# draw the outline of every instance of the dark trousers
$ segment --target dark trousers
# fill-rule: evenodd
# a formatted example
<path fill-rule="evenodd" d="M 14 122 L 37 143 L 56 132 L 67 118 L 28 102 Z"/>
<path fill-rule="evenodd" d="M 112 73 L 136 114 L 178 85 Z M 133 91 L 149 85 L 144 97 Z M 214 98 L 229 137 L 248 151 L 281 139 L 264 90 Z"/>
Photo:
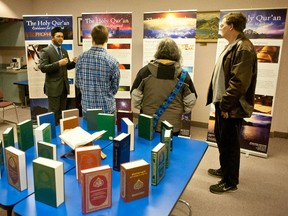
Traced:
<path fill-rule="evenodd" d="M 236 186 L 239 182 L 240 157 L 240 136 L 243 119 L 241 118 L 230 118 L 230 117 L 226 119 L 221 116 L 221 111 L 219 107 L 219 103 L 215 103 L 215 124 L 214 131 L 219 152 L 219 156 L 220 164 L 223 175 L 223 181 L 229 185 Z"/>
<path fill-rule="evenodd" d="M 62 117 L 62 110 L 66 110 L 67 108 L 67 94 L 65 90 L 59 97 L 49 97 L 48 95 L 48 111 L 50 112 L 54 112 L 55 116 L 55 121 L 58 126 L 59 122 L 59 121 Z"/>

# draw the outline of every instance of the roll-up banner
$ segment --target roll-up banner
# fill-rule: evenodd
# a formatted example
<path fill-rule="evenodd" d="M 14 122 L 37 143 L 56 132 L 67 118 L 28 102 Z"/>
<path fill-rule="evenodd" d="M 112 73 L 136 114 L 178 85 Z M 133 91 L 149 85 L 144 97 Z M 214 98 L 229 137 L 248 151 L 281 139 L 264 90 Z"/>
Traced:
<path fill-rule="evenodd" d="M 242 12 L 247 18 L 246 28 L 244 31 L 245 35 L 251 40 L 257 52 L 258 68 L 257 84 L 256 87 L 254 112 L 250 118 L 245 118 L 241 132 L 241 151 L 249 154 L 263 157 L 267 157 L 270 132 L 273 114 L 273 106 L 275 97 L 281 54 L 283 43 L 283 37 L 285 30 L 285 25 L 287 9 L 283 9 L 249 9 L 237 10 L 237 12 Z M 215 113 L 214 104 L 212 105 L 209 120 L 207 139 L 214 146 L 216 141 L 214 133 Z M 227 44 L 227 41 L 219 36 L 217 47 L 217 58 Z M 220 23 L 222 20 L 224 15 L 230 12 L 236 12 L 236 10 L 220 10 Z"/>

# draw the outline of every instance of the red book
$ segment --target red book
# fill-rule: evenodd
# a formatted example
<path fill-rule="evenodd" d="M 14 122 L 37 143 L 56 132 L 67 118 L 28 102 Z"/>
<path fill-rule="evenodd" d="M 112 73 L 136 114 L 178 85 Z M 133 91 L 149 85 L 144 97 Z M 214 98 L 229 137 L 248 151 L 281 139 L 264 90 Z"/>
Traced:
<path fill-rule="evenodd" d="M 87 169 L 81 171 L 82 179 L 82 183 L 81 187 L 82 193 L 82 213 L 84 214 L 105 208 L 111 207 L 112 203 L 112 168 L 108 165 L 103 165 L 103 166 Z"/>
<path fill-rule="evenodd" d="M 146 160 L 141 159 L 139 160 L 138 160 L 121 164 L 120 173 L 120 195 L 122 199 L 126 202 L 128 202 L 145 197 L 149 195 L 149 186 L 150 164 L 145 161 Z"/>
<path fill-rule="evenodd" d="M 116 124 L 117 122 L 117 128 L 118 132 L 122 131 L 121 126 L 121 119 L 124 118 L 129 118 L 133 123 L 133 113 L 132 111 L 122 110 L 117 110 L 117 119 Z"/>
<path fill-rule="evenodd" d="M 92 146 L 87 146 L 79 147 L 75 149 L 75 154 L 76 174 L 76 179 L 78 179 L 78 183 L 80 183 L 80 185 L 82 181 L 81 178 L 81 170 L 92 168 L 96 167 L 101 166 L 101 149 L 99 145 L 90 145 Z"/>

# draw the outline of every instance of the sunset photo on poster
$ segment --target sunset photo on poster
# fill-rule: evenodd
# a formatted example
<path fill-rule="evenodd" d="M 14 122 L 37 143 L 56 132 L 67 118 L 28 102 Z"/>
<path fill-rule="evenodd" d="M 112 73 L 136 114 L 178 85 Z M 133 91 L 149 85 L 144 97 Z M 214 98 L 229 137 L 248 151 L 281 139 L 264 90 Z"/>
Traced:
<path fill-rule="evenodd" d="M 144 13 L 144 38 L 161 38 L 165 37 L 178 38 L 195 38 L 196 30 L 196 11 L 190 11 L 188 12 L 182 11 L 178 12 L 170 12 L 148 13 Z"/>

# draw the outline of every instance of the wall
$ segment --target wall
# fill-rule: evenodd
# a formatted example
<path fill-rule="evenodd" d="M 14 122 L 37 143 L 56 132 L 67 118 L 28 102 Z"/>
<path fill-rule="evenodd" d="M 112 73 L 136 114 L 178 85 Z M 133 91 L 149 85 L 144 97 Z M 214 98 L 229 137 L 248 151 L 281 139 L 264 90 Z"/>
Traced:
<path fill-rule="evenodd" d="M 18 0 L 1 0 L 0 3 L 0 10 L 1 12 L 0 17 L 9 18 L 15 18 L 22 19 L 22 15 L 27 13 L 31 14 L 33 10 L 33 7 L 32 0 L 26 0 L 20 3 L 19 2 Z M 16 47 L 17 46 L 5 47 L 7 46 L 3 46 L 1 47 L 0 48 L 0 54 L 1 52 L 0 59 L 0 64 L 10 64 L 11 62 L 11 58 L 16 57 L 23 57 L 25 56 L 25 51 L 24 46 L 20 46 Z M 26 60 L 24 57 L 22 64 L 26 64 Z"/>
<path fill-rule="evenodd" d="M 224 0 L 220 1 L 210 0 L 178 0 L 176 4 L 174 0 L 157 1 L 153 0 L 138 1 L 136 0 L 104 0 L 106 1 L 87 0 L 83 1 L 79 0 L 49 0 L 49 4 L 47 0 L 39 0 L 21 1 L 21 7 L 19 7 L 19 2 L 15 4 L 16 0 L 4 0 L 4 2 L 15 2 L 9 5 L 19 18 L 24 14 L 45 14 L 73 14 L 74 30 L 76 36 L 77 16 L 81 16 L 81 13 L 88 12 L 132 12 L 133 44 L 132 50 L 133 54 L 132 60 L 133 70 L 133 79 L 142 66 L 142 62 L 143 14 L 144 12 L 178 10 L 187 10 L 196 9 L 199 11 L 218 11 L 222 9 L 279 8 L 288 7 L 288 0 L 282 0 L 265 1 L 261 0 L 246 0 L 238 1 Z M 195 74 L 194 81 L 199 97 L 196 105 L 192 113 L 192 121 L 207 124 L 210 108 L 205 106 L 207 89 L 213 69 L 216 56 L 216 43 L 208 43 L 205 47 L 197 43 L 196 47 L 195 68 Z M 280 64 L 278 84 L 276 92 L 276 97 L 274 105 L 274 110 L 272 126 L 271 132 L 288 133 L 288 98 L 287 89 L 288 77 L 287 75 L 288 61 L 284 61 L 284 53 L 288 53 L 288 37 L 287 30 L 284 38 L 284 42 Z M 77 46 L 77 41 L 75 37 L 74 41 L 75 49 L 75 55 L 81 53 L 83 47 Z M 288 30 L 288 17 L 287 15 L 286 26 Z M 29 10 L 23 9 L 29 7 Z M 17 4 L 17 8 L 13 6 Z M 32 2 L 33 7 L 30 7 Z M 2 11 L 0 4 L 0 10 Z"/>

